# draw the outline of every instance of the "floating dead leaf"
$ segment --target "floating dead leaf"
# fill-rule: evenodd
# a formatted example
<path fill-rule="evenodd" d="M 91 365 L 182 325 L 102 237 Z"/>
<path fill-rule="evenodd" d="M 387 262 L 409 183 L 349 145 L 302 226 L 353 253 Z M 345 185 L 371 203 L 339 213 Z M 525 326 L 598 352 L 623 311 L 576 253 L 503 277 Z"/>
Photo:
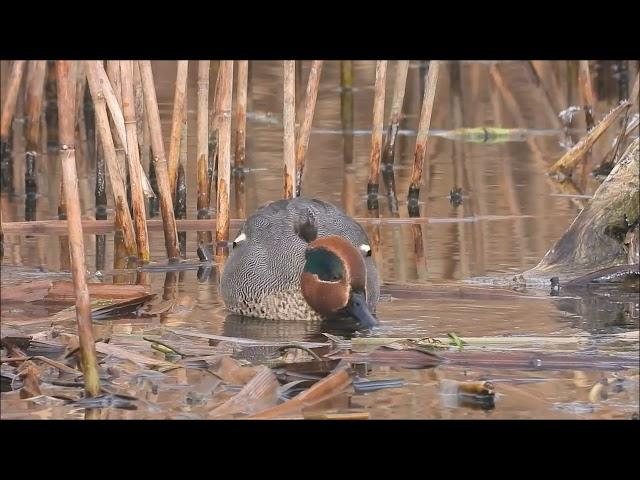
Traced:
<path fill-rule="evenodd" d="M 279 405 L 262 411 L 250 416 L 249 418 L 256 419 L 268 419 L 285 416 L 294 413 L 300 413 L 302 409 L 310 407 L 320 402 L 331 398 L 343 392 L 345 388 L 352 384 L 352 379 L 348 366 L 343 365 L 338 367 L 335 371 L 315 384 L 309 389 L 295 397 Z"/>
<path fill-rule="evenodd" d="M 219 357 L 219 363 L 213 367 L 212 371 L 227 384 L 232 385 L 246 385 L 261 369 L 260 365 L 256 367 L 242 365 L 240 362 L 226 355 Z"/>
<path fill-rule="evenodd" d="M 257 366 L 255 374 L 237 394 L 210 412 L 211 417 L 227 416 L 241 413 L 250 414 L 254 412 L 265 408 L 266 406 L 275 404 L 278 397 L 278 390 L 279 384 L 271 369 L 265 366 Z"/>
<path fill-rule="evenodd" d="M 23 383 L 23 385 L 20 391 L 20 398 L 25 399 L 41 395 L 40 384 L 40 378 L 41 374 L 39 368 L 31 361 L 27 360 L 18 368 L 19 376 Z"/>

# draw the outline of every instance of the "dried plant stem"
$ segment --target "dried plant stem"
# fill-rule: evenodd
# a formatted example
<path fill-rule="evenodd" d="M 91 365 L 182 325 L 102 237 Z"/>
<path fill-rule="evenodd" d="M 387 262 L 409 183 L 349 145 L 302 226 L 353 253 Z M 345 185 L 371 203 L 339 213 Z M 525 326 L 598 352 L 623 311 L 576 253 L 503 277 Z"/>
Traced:
<path fill-rule="evenodd" d="M 153 75 L 150 61 L 139 61 L 147 117 L 148 116 L 154 165 L 157 179 L 164 230 L 166 251 L 169 259 L 177 259 L 180 255 L 178 245 L 176 225 L 172 200 L 166 160 L 162 138 L 161 126 Z"/>
<path fill-rule="evenodd" d="M 304 115 L 298 135 L 296 150 L 296 196 L 300 196 L 302 187 L 303 174 L 305 163 L 305 158 L 308 146 L 317 97 L 321 72 L 322 71 L 323 61 L 315 60 L 312 63 L 306 90 Z"/>
<path fill-rule="evenodd" d="M 197 178 L 198 185 L 197 202 L 197 219 L 206 219 L 210 218 L 209 214 L 210 202 L 210 188 L 208 174 L 208 131 L 209 127 L 208 120 L 209 78 L 210 60 L 198 61 L 197 100 Z M 198 233 L 198 243 L 203 242 L 209 245 L 212 241 L 212 236 L 210 231 L 203 231 Z"/>
<path fill-rule="evenodd" d="M 226 60 L 221 62 L 220 85 L 220 102 L 221 116 L 219 122 L 219 144 L 217 194 L 216 250 L 216 255 L 221 255 L 226 251 L 229 234 L 229 198 L 230 176 L 231 120 L 233 78 L 233 61 Z"/>
<path fill-rule="evenodd" d="M 368 208 L 375 211 L 378 207 L 378 203 L 377 199 L 379 190 L 379 183 L 380 169 L 384 114 L 387 60 L 378 60 L 376 66 L 376 71 L 374 91 L 373 121 L 372 132 L 372 143 L 370 161 L 369 177 L 367 186 L 368 202 Z"/>
<path fill-rule="evenodd" d="M 237 62 L 237 84 L 235 102 L 236 132 L 234 164 L 236 174 L 240 172 L 244 167 L 246 143 L 246 119 L 247 107 L 248 85 L 248 60 L 241 60 Z"/>
<path fill-rule="evenodd" d="M 0 120 L 0 185 L 3 191 L 13 192 L 13 159 L 10 151 L 9 136 L 13 118 L 16 110 L 18 95 L 24 72 L 26 61 L 22 60 L 15 60 L 12 65 L 12 69 L 8 80 L 7 91 L 6 95 L 2 102 L 2 110 Z"/>
<path fill-rule="evenodd" d="M 74 79 L 70 78 L 71 61 L 57 61 L 57 69 L 60 158 L 62 166 L 63 183 L 67 206 L 69 243 L 72 268 L 72 274 L 76 298 L 76 314 L 81 353 L 81 361 L 84 377 L 85 389 L 88 396 L 97 396 L 100 392 L 100 385 L 91 319 L 90 299 L 85 276 L 86 267 L 85 265 L 83 235 L 81 219 L 80 202 L 78 192 L 74 142 L 75 111 L 74 98 Z"/>
<path fill-rule="evenodd" d="M 417 208 L 418 199 L 420 192 L 420 185 L 422 180 L 428 136 L 431 120 L 439 71 L 440 63 L 436 60 L 431 60 L 429 67 L 418 129 L 412 173 L 408 194 L 408 200 L 410 207 L 413 202 Z"/>
<path fill-rule="evenodd" d="M 581 88 L 581 92 L 583 105 L 587 127 L 587 130 L 591 130 L 595 124 L 594 117 L 595 119 L 595 114 L 594 110 L 595 100 L 592 82 L 590 74 L 589 64 L 588 60 L 581 60 L 579 63 L 579 80 Z"/>
<path fill-rule="evenodd" d="M 295 176 L 296 163 L 295 158 L 295 61 L 285 59 L 284 64 L 283 125 L 284 123 L 284 194 L 283 198 L 288 199 L 293 198 L 294 194 Z"/>
<path fill-rule="evenodd" d="M 409 61 L 398 61 L 397 63 L 395 80 L 389 124 L 382 161 L 385 169 L 389 169 L 393 166 L 395 158 L 395 146 L 401 113 L 404 100 L 406 82 L 409 65 Z"/>
<path fill-rule="evenodd" d="M 132 197 L 133 216 L 135 224 L 138 259 L 147 263 L 150 259 L 149 242 L 146 221 L 145 200 L 142 185 L 142 175 L 143 171 L 139 156 L 137 124 L 136 120 L 134 87 L 133 82 L 133 60 L 122 60 L 120 64 L 120 70 L 124 120 L 126 129 L 128 150 L 129 154 L 127 155 Z"/>
<path fill-rule="evenodd" d="M 184 110 L 188 72 L 188 61 L 182 60 L 177 62 L 177 73 L 175 87 L 170 144 L 168 156 L 168 168 L 169 182 L 171 187 L 172 197 L 175 198 L 177 173 L 178 164 L 179 160 L 181 132 L 183 122 Z"/>
<path fill-rule="evenodd" d="M 86 61 L 85 68 L 96 115 L 96 126 L 99 133 L 105 160 L 108 170 L 114 196 L 114 206 L 121 204 L 126 208 L 116 210 L 116 224 L 122 229 L 127 255 L 136 255 L 135 232 L 127 201 L 125 178 L 118 162 L 109 123 L 102 86 L 105 82 L 100 82 L 99 70 L 102 66 L 96 61 Z"/>

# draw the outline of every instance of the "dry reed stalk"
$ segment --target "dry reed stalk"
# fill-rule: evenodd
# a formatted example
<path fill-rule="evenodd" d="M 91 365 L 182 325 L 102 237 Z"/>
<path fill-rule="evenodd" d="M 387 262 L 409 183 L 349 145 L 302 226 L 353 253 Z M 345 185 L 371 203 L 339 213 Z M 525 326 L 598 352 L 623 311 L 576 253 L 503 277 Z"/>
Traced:
<path fill-rule="evenodd" d="M 139 61 L 146 111 L 148 117 L 153 155 L 154 166 L 158 183 L 158 192 L 164 228 L 165 244 L 167 255 L 170 260 L 179 258 L 180 254 L 178 246 L 177 232 L 166 160 L 164 149 L 155 85 L 150 61 Z"/>
<path fill-rule="evenodd" d="M 187 219 L 187 189 L 185 169 L 188 159 L 188 145 L 187 141 L 188 131 L 188 122 L 187 115 L 188 111 L 186 97 L 183 109 L 183 114 L 180 144 L 180 155 L 176 181 L 175 207 L 176 219 Z M 186 259 L 186 232 L 182 231 L 178 231 L 178 237 L 179 245 L 182 257 Z"/>
<path fill-rule="evenodd" d="M 138 62 L 134 61 L 134 84 L 135 106 L 137 129 L 137 134 L 140 153 L 140 161 L 143 166 L 151 166 L 150 143 L 150 134 L 148 120 L 145 114 L 144 97 L 139 66 Z M 145 195 L 151 200 L 157 201 L 156 193 L 152 186 L 149 178 L 144 173 L 143 167 L 143 181 L 145 186 Z"/>
<path fill-rule="evenodd" d="M 237 62 L 237 82 L 235 104 L 236 130 L 234 165 L 236 174 L 240 172 L 244 167 L 246 142 L 246 117 L 247 107 L 248 85 L 248 60 L 241 60 Z"/>
<path fill-rule="evenodd" d="M 126 130 L 124 124 L 124 119 L 121 107 L 121 94 L 119 62 L 113 61 L 109 61 L 110 70 L 113 70 L 117 64 L 117 82 L 115 72 L 113 72 L 114 80 L 110 79 L 101 61 L 95 61 L 96 70 L 104 98 L 111 117 L 116 135 L 114 138 L 115 145 L 117 149 L 123 149 L 126 154 L 127 150 Z M 121 175 L 126 178 L 126 168 L 124 156 L 120 156 L 120 161 Z"/>
<path fill-rule="evenodd" d="M 116 210 L 116 224 L 122 229 L 125 244 L 128 255 L 135 256 L 137 250 L 133 222 L 128 208 L 125 179 L 118 162 L 109 123 L 103 87 L 109 81 L 100 81 L 99 71 L 101 67 L 98 61 L 85 61 L 85 70 L 94 106 L 96 118 L 96 127 L 99 134 L 105 160 L 108 169 L 114 196 L 114 205 L 121 203 L 126 207 L 121 211 Z"/>
<path fill-rule="evenodd" d="M 382 160 L 385 169 L 389 169 L 393 166 L 395 158 L 395 146 L 401 113 L 404 100 L 406 82 L 409 65 L 409 61 L 398 61 L 397 63 L 395 80 L 388 131 Z"/>
<path fill-rule="evenodd" d="M 210 60 L 198 61 L 197 98 L 197 179 L 198 184 L 197 203 L 197 219 L 209 219 L 210 197 L 210 188 L 208 174 L 208 131 L 209 127 L 208 118 L 209 80 Z M 212 241 L 212 236 L 210 231 L 198 232 L 198 243 L 203 242 L 209 245 Z"/>
<path fill-rule="evenodd" d="M 150 259 L 149 241 L 146 221 L 145 200 L 142 185 L 142 166 L 140 161 L 137 135 L 138 133 L 135 108 L 135 98 L 133 82 L 133 60 L 122 60 L 120 64 L 120 68 L 123 112 L 129 153 L 127 157 L 131 187 L 133 215 L 135 225 L 138 259 L 147 263 Z"/>
<path fill-rule="evenodd" d="M 40 131 L 44 91 L 44 85 L 46 70 L 46 61 L 32 61 L 31 75 L 29 77 L 26 88 L 26 126 L 25 171 L 25 220 L 35 220 L 37 184 L 36 173 L 36 164 L 40 140 Z"/>
<path fill-rule="evenodd" d="M 377 210 L 378 206 L 377 196 L 378 198 L 381 155 L 384 115 L 385 92 L 386 82 L 387 60 L 379 60 L 376 64 L 376 71 L 374 91 L 373 121 L 372 132 L 372 144 L 370 160 L 369 178 L 367 187 L 368 201 L 368 208 L 371 210 Z"/>
<path fill-rule="evenodd" d="M 33 73 L 27 86 L 26 109 L 26 149 L 35 152 L 39 147 L 41 117 L 43 104 L 44 90 L 44 84 L 46 72 L 46 61 L 33 61 Z"/>
<path fill-rule="evenodd" d="M 283 153 L 284 159 L 284 193 L 283 198 L 288 199 L 293 198 L 294 193 L 296 161 L 295 156 L 295 61 L 288 61 L 284 60 L 284 82 L 283 105 L 284 143 Z"/>
<path fill-rule="evenodd" d="M 594 108 L 595 104 L 595 99 L 589 67 L 589 60 L 581 60 L 579 63 L 579 80 L 582 100 L 585 116 L 587 126 L 587 130 L 591 130 L 596 122 L 594 120 L 595 116 Z"/>
<path fill-rule="evenodd" d="M 344 60 L 340 62 L 340 88 L 341 92 L 340 96 L 341 108 L 341 121 L 343 141 L 343 162 L 346 164 L 353 164 L 353 120 L 354 115 L 353 100 L 353 62 L 349 60 Z"/>
<path fill-rule="evenodd" d="M 3 191 L 13 192 L 13 159 L 10 151 L 9 136 L 14 115 L 16 110 L 18 95 L 24 72 L 26 61 L 22 60 L 17 60 L 13 62 L 11 72 L 7 84 L 7 92 L 2 104 L 2 110 L 0 120 L 0 185 Z"/>
<path fill-rule="evenodd" d="M 9 133 L 14 115 L 16 110 L 18 95 L 22 80 L 26 63 L 24 60 L 15 60 L 12 65 L 12 69 L 8 80 L 7 91 L 5 98 L 2 103 L 2 111 L 0 119 L 0 138 L 3 142 L 7 142 L 9 138 Z"/>
<path fill-rule="evenodd" d="M 301 126 L 298 135 L 296 150 L 296 189 L 295 196 L 300 196 L 301 193 L 306 152 L 307 152 L 311 128 L 314 114 L 323 62 L 324 61 L 314 60 L 311 65 L 304 104 L 304 114 Z"/>
<path fill-rule="evenodd" d="M 177 61 L 177 73 L 175 86 L 171 132 L 168 156 L 168 168 L 169 182 L 171 187 L 172 197 L 175 199 L 177 173 L 180 151 L 181 130 L 183 125 L 184 107 L 186 99 L 186 94 L 188 71 L 188 60 Z"/>
<path fill-rule="evenodd" d="M 432 60 L 429 66 L 425 88 L 422 107 L 419 122 L 411 180 L 408 193 L 408 199 L 410 210 L 413 202 L 416 209 L 420 192 L 420 187 L 422 179 L 429 131 L 433 108 L 440 65 L 440 61 Z"/>
<path fill-rule="evenodd" d="M 221 117 L 219 121 L 219 144 L 217 194 L 216 250 L 216 255 L 223 255 L 226 251 L 229 234 L 229 203 L 231 136 L 231 120 L 233 77 L 233 61 L 221 61 L 220 88 L 220 99 Z"/>
<path fill-rule="evenodd" d="M 85 389 L 88 396 L 96 396 L 100 394 L 100 385 L 91 319 L 90 299 L 85 276 L 86 272 L 80 202 L 78 192 L 74 142 L 75 111 L 74 100 L 74 79 L 70 78 L 71 61 L 57 61 L 57 78 L 60 149 L 64 190 L 67 205 L 69 242 L 72 267 L 72 275 L 76 299 L 76 315 L 80 345 L 81 363 L 84 376 Z"/>

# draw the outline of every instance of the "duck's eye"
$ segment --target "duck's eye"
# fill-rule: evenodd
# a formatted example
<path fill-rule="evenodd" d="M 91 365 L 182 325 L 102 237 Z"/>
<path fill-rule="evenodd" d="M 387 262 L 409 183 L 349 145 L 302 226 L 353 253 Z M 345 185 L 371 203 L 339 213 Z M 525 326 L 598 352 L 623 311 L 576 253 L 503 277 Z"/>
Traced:
<path fill-rule="evenodd" d="M 365 244 L 361 244 L 359 247 L 359 248 L 364 254 L 364 255 L 368 257 L 371 256 L 372 252 L 371 248 L 369 245 Z"/>
<path fill-rule="evenodd" d="M 245 233 L 241 233 L 234 241 L 233 244 L 233 248 L 235 248 L 238 244 L 239 243 L 243 241 L 247 238 Z"/>

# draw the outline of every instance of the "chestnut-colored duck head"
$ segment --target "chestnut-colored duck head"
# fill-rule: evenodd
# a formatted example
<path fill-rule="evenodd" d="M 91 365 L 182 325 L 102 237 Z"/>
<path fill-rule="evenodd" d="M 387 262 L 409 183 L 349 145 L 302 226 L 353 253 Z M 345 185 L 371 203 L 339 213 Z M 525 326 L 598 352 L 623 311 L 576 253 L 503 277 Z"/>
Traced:
<path fill-rule="evenodd" d="M 314 240 L 308 244 L 305 254 L 305 264 L 301 279 L 301 291 L 309 306 L 321 314 L 329 318 L 351 317 L 357 323 L 359 328 L 371 328 L 379 323 L 369 310 L 366 300 L 366 282 L 367 276 L 365 263 L 362 253 L 350 242 L 343 237 L 335 236 L 328 236 Z"/>

